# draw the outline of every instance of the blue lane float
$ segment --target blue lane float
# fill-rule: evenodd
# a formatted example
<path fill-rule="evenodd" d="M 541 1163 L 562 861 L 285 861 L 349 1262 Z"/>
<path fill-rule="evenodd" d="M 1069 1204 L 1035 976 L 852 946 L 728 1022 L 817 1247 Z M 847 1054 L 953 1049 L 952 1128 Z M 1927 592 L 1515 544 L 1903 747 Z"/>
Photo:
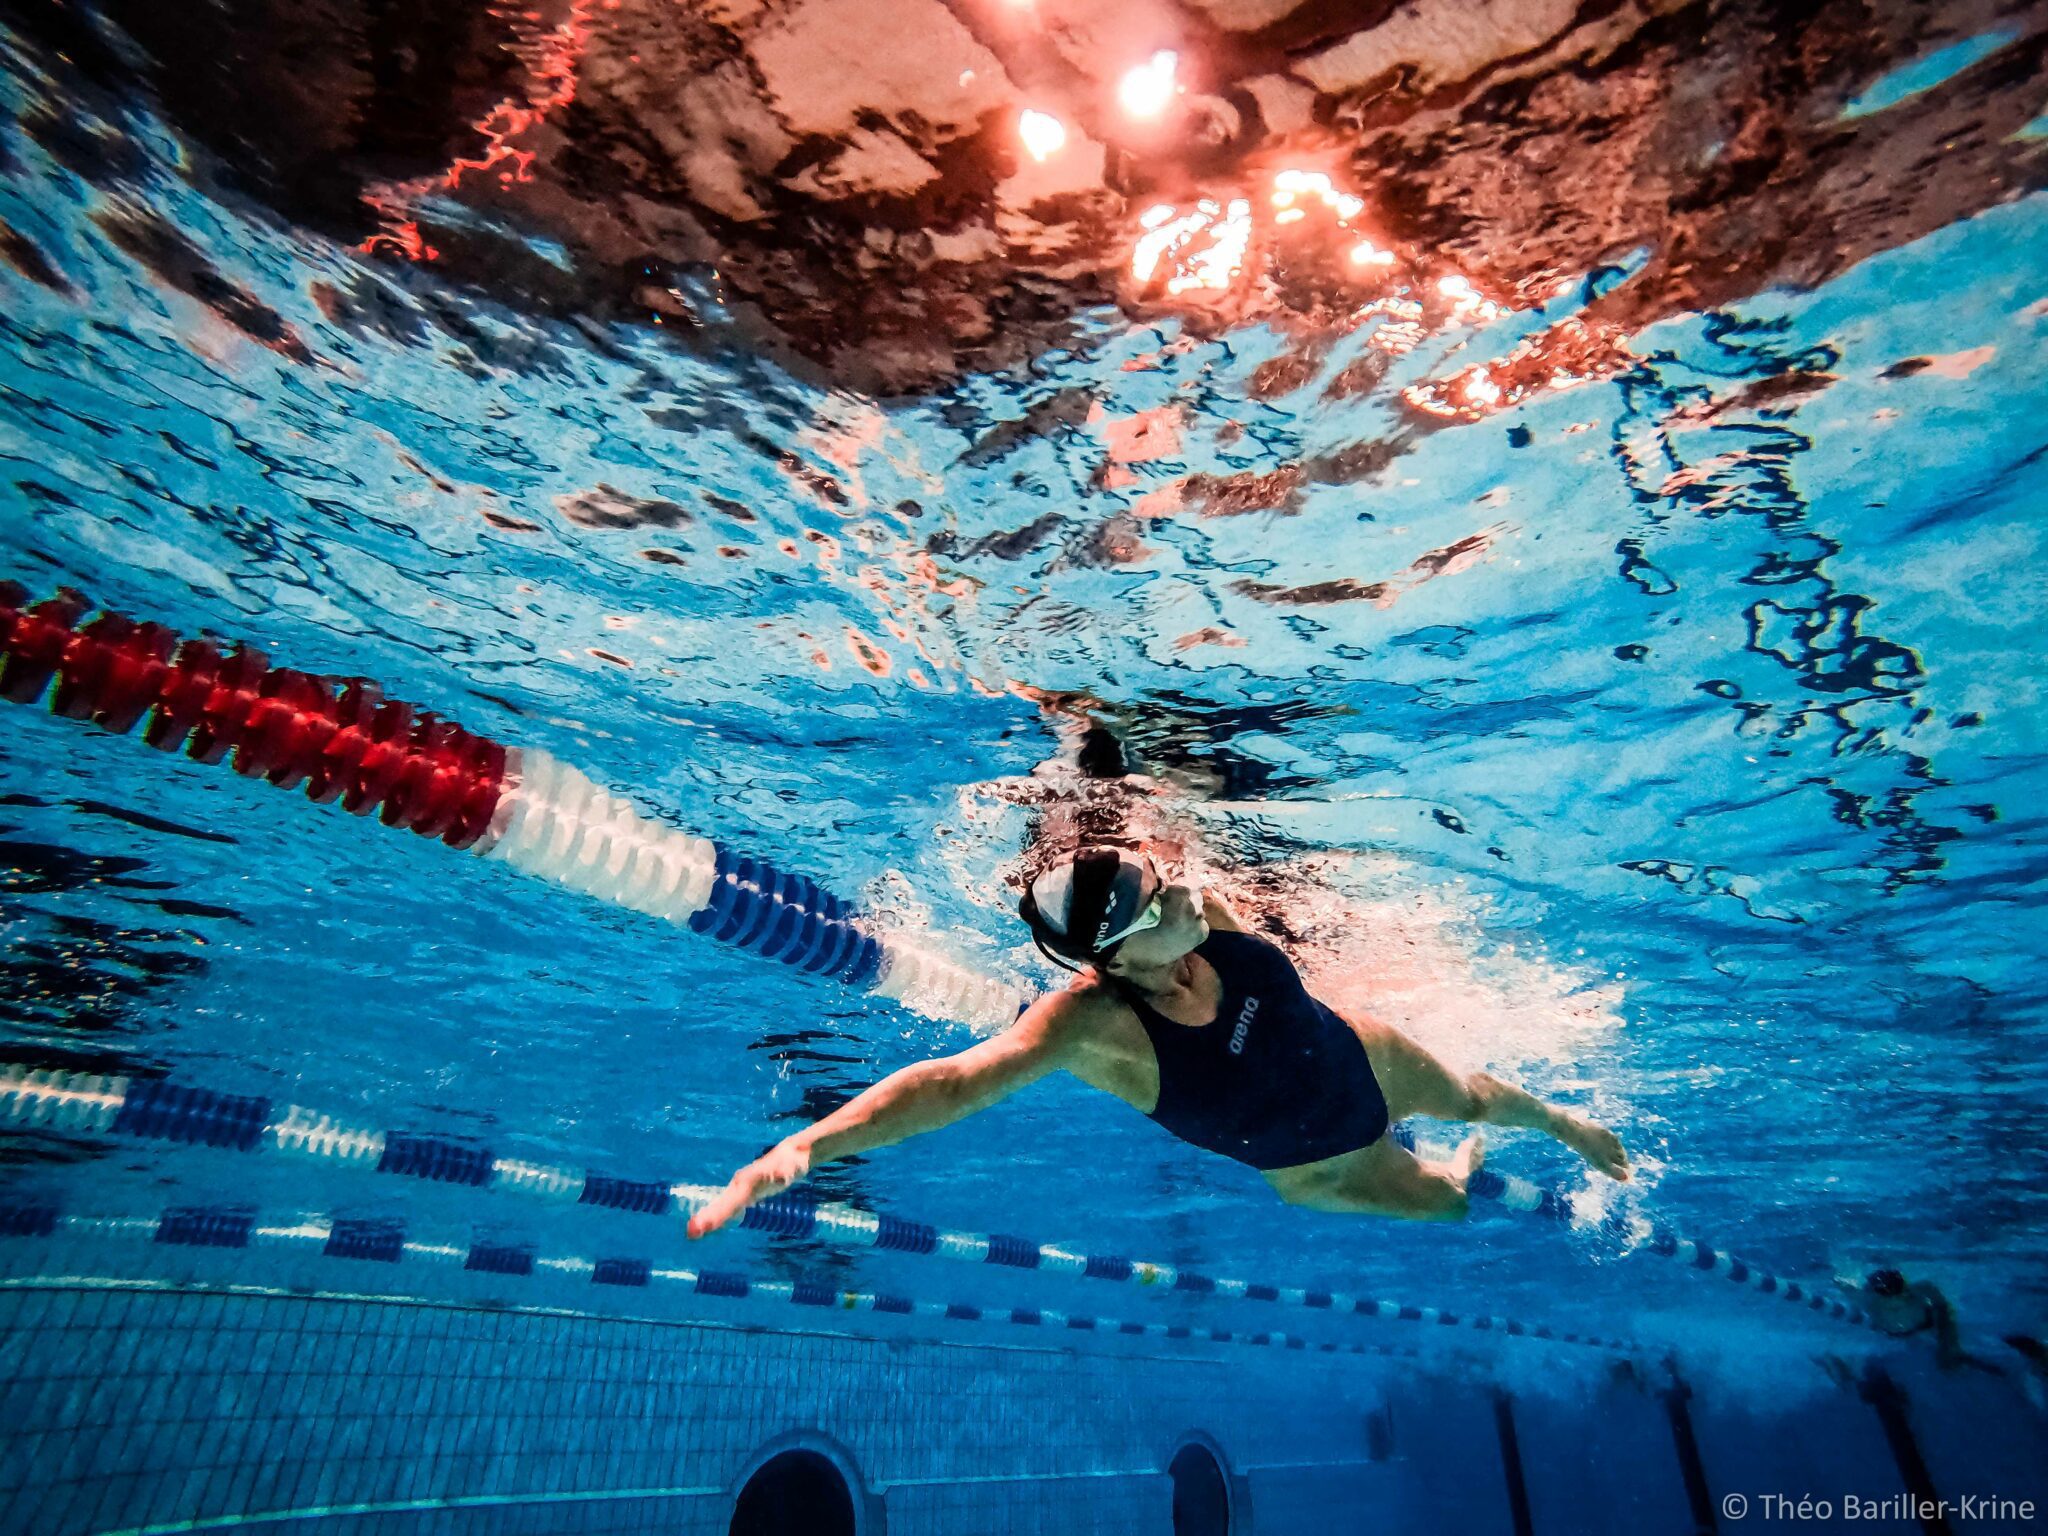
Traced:
<path fill-rule="evenodd" d="M 689 1217 L 718 1195 L 718 1186 L 634 1179 L 501 1157 L 465 1142 L 355 1126 L 315 1109 L 159 1081 L 16 1068 L 0 1073 L 0 1124 L 92 1134 L 128 1135 L 252 1151 L 267 1149 L 407 1177 L 493 1189 L 644 1215 Z M 1628 1349 L 1628 1344 L 1491 1316 L 1475 1316 L 1316 1289 L 1213 1276 L 1124 1255 L 1076 1253 L 1020 1236 L 950 1230 L 906 1218 L 783 1194 L 759 1202 L 742 1214 L 740 1226 L 770 1235 L 815 1238 L 858 1247 L 1335 1313 L 1452 1325 L 1594 1347 Z M 1690 1243 L 1694 1268 L 1716 1272 L 1840 1321 L 1867 1324 L 1864 1314 L 1830 1297 L 1781 1282 L 1714 1249 Z M 1545 1193 L 1529 1182 L 1494 1175 L 1497 1198 L 1515 1204 Z M 1670 1257 L 1683 1256 L 1688 1246 L 1674 1237 Z M 1553 1201 L 1549 1210 L 1569 1214 L 1569 1204 Z"/>
<path fill-rule="evenodd" d="M 905 934 L 875 934 L 856 905 L 812 880 L 644 815 L 627 798 L 605 791 L 581 771 L 537 749 L 508 748 L 498 807 L 476 851 L 532 875 L 668 922 L 792 969 L 885 997 L 924 1014 L 990 1030 L 1011 1022 L 1029 999 L 1023 987 L 983 975 Z"/>
<path fill-rule="evenodd" d="M 624 1291 L 661 1290 L 723 1300 L 748 1300 L 822 1311 L 902 1316 L 962 1324 L 997 1324 L 1050 1332 L 1073 1332 L 1330 1354 L 1415 1356 L 1417 1349 L 1363 1341 L 1312 1340 L 1274 1330 L 1244 1331 L 1194 1323 L 1147 1322 L 1045 1308 L 995 1307 L 893 1293 L 847 1290 L 814 1282 L 761 1279 L 734 1271 L 672 1267 L 645 1256 L 547 1254 L 527 1245 L 414 1238 L 399 1221 L 303 1214 L 269 1217 L 242 1207 L 171 1207 L 154 1216 L 119 1217 L 67 1214 L 51 1203 L 0 1203 L 0 1239 L 124 1240 L 160 1246 L 222 1250 L 259 1250 L 377 1265 L 434 1267 L 514 1280 L 553 1279 Z"/>

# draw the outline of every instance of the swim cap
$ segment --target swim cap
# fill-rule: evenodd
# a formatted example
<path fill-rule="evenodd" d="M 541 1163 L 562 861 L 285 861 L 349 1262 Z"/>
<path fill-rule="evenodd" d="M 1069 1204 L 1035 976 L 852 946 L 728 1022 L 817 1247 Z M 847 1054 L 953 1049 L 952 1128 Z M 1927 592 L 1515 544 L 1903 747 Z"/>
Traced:
<path fill-rule="evenodd" d="M 1906 1284 L 1903 1274 L 1896 1269 L 1886 1268 L 1874 1271 L 1867 1277 L 1866 1286 L 1871 1293 L 1883 1297 L 1898 1296 L 1906 1290 Z"/>
<path fill-rule="evenodd" d="M 1123 932 L 1139 917 L 1145 877 L 1144 864 L 1120 849 L 1090 849 L 1038 876 L 1020 903 L 1019 914 L 1032 928 L 1041 945 L 1073 960 L 1102 959 L 1101 938 Z"/>

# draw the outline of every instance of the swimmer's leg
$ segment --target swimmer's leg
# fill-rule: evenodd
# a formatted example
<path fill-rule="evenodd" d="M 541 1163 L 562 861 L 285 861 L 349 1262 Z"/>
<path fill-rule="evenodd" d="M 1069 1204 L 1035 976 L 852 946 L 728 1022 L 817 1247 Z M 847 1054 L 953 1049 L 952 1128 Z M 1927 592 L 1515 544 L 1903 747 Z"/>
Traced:
<path fill-rule="evenodd" d="M 1265 1173 L 1268 1181 L 1288 1204 L 1324 1211 L 1373 1214 L 1420 1220 L 1462 1220 L 1468 1213 L 1467 1181 L 1483 1155 L 1479 1136 L 1468 1137 L 1447 1164 L 1424 1163 L 1387 1135 L 1365 1149 L 1315 1163 Z"/>
<path fill-rule="evenodd" d="M 1386 1025 L 1367 1023 L 1358 1025 L 1393 1121 L 1417 1114 L 1454 1121 L 1536 1129 L 1562 1142 L 1601 1172 L 1620 1180 L 1629 1178 L 1629 1162 L 1621 1141 L 1612 1131 L 1566 1109 L 1548 1103 L 1483 1071 L 1459 1075 L 1423 1048 Z"/>
<path fill-rule="evenodd" d="M 1543 1131 L 1570 1148 L 1594 1168 L 1613 1179 L 1626 1182 L 1630 1177 L 1630 1166 L 1625 1148 L 1615 1132 L 1585 1117 L 1540 1100 L 1521 1089 L 1482 1072 L 1474 1072 L 1466 1080 L 1480 1111 L 1475 1118 L 1482 1123 L 1533 1128 Z"/>

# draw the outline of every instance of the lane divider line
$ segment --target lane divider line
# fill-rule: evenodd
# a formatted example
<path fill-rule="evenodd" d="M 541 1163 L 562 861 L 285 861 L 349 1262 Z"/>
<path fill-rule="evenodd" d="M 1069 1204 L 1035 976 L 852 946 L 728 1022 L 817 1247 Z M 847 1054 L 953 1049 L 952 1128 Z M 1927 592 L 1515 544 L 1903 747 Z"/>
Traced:
<path fill-rule="evenodd" d="M 934 1017 L 991 1029 L 1009 1023 L 1029 1000 L 1024 987 L 988 977 L 909 935 L 874 933 L 856 906 L 805 877 L 665 824 L 543 750 L 490 741 L 357 680 L 344 683 L 279 665 L 248 645 L 230 651 L 107 611 L 87 620 L 89 604 L 74 590 L 37 603 L 18 582 L 0 582 L 0 698 L 31 705 L 49 694 L 51 712 L 125 734 L 141 723 L 146 744 L 209 764 L 228 761 L 237 773 L 410 830 L 813 975 L 834 979 Z"/>
<path fill-rule="evenodd" d="M 643 1215 L 688 1218 L 717 1196 L 718 1186 L 641 1180 L 497 1157 L 484 1148 L 443 1138 L 351 1126 L 301 1105 L 274 1108 L 270 1100 L 159 1080 L 96 1076 L 12 1067 L 0 1072 L 0 1125 L 90 1131 L 254 1151 L 270 1148 L 388 1174 L 509 1192 Z M 1485 1315 L 1469 1315 L 1327 1290 L 1216 1276 L 1124 1255 L 1075 1252 L 1016 1235 L 949 1230 L 896 1215 L 782 1194 L 760 1201 L 741 1215 L 740 1227 L 779 1236 L 820 1239 L 865 1248 L 1335 1313 L 1353 1312 L 1387 1319 L 1460 1324 L 1474 1329 L 1624 1350 L 1627 1343 Z M 1831 1299 L 1818 1298 L 1814 1310 L 1846 1318 L 1849 1310 Z"/>
<path fill-rule="evenodd" d="M 248 1207 L 168 1207 L 155 1217 L 118 1217 L 66 1214 L 47 1202 L 0 1203 L 0 1240 L 29 1238 L 125 1241 L 176 1247 L 285 1252 L 364 1263 L 450 1268 L 514 1280 L 554 1277 L 572 1282 L 631 1290 L 670 1289 L 723 1300 L 750 1300 L 826 1311 L 875 1313 L 962 1324 L 990 1323 L 1047 1330 L 1350 1355 L 1405 1353 L 1380 1343 L 1311 1340 L 1274 1330 L 1245 1331 L 1192 1323 L 1145 1322 L 1045 1308 L 991 1307 L 884 1292 L 847 1290 L 810 1281 L 764 1280 L 734 1271 L 673 1267 L 643 1256 L 544 1254 L 527 1245 L 414 1238 L 396 1219 L 349 1218 L 317 1213 L 265 1216 Z M 1455 1325 L 1452 1315 L 1410 1316 L 1404 1311 L 1399 1320 Z M 1617 1341 L 1599 1347 L 1640 1353 Z"/>

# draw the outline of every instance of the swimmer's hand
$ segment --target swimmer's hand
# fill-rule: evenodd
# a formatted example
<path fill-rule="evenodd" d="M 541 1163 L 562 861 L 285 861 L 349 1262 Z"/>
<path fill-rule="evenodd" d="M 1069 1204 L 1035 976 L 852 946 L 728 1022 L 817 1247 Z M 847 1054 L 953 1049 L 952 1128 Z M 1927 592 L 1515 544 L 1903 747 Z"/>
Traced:
<path fill-rule="evenodd" d="M 689 1238 L 696 1239 L 718 1230 L 758 1201 L 782 1192 L 808 1175 L 811 1164 L 810 1148 L 792 1137 L 736 1171 L 722 1192 L 691 1218 L 686 1229 Z"/>

